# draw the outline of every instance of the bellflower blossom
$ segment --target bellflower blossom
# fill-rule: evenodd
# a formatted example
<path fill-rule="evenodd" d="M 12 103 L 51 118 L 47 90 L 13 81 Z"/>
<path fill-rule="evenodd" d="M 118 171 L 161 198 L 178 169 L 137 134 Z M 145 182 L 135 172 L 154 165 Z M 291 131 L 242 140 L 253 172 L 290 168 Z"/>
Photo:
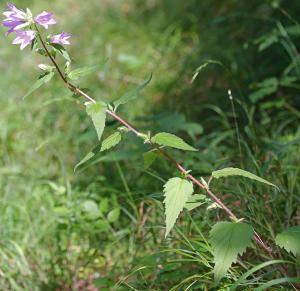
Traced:
<path fill-rule="evenodd" d="M 51 43 L 53 43 L 63 45 L 70 45 L 70 42 L 68 40 L 71 36 L 71 34 L 64 32 L 60 33 L 62 34 L 55 35 L 51 37 Z"/>
<path fill-rule="evenodd" d="M 53 13 L 48 12 L 44 11 L 38 15 L 34 18 L 34 21 L 38 24 L 42 26 L 46 29 L 49 27 L 47 26 L 56 24 L 56 22 L 53 18 Z"/>
<path fill-rule="evenodd" d="M 8 11 L 6 11 L 2 14 L 6 17 L 3 21 L 3 26 L 8 27 L 9 29 L 6 34 L 19 30 L 24 27 L 29 25 L 29 21 L 28 21 L 31 15 L 30 11 L 28 9 L 27 13 L 24 11 L 16 8 L 12 3 L 8 3 L 7 5 Z"/>
<path fill-rule="evenodd" d="M 17 30 L 19 31 L 15 31 L 17 36 L 17 38 L 13 41 L 13 45 L 14 44 L 20 45 L 20 49 L 22 50 L 26 47 L 31 44 L 31 43 L 34 39 L 36 35 L 36 31 L 32 30 L 23 31 L 21 30 Z"/>

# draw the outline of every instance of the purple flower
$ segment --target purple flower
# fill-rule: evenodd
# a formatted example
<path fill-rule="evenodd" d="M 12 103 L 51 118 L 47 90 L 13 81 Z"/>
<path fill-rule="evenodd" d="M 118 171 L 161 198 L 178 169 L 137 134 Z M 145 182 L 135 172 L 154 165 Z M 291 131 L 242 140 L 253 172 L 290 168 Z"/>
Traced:
<path fill-rule="evenodd" d="M 17 8 L 12 3 L 8 3 L 7 6 L 8 7 L 8 11 L 6 11 L 2 14 L 6 17 L 3 21 L 2 25 L 9 28 L 9 30 L 7 32 L 7 34 L 21 29 L 29 24 L 27 20 L 27 15 L 24 11 Z"/>
<path fill-rule="evenodd" d="M 33 30 L 29 30 L 25 31 L 15 31 L 17 36 L 17 38 L 11 43 L 15 44 L 20 45 L 20 49 L 22 50 L 26 47 L 31 44 L 31 43 L 34 39 L 36 35 L 36 32 Z"/>
<path fill-rule="evenodd" d="M 56 24 L 56 22 L 53 18 L 53 13 L 48 12 L 44 11 L 38 15 L 34 18 L 35 22 L 42 26 L 46 29 L 48 29 L 48 26 L 51 25 Z"/>
<path fill-rule="evenodd" d="M 53 43 L 63 45 L 70 45 L 70 42 L 68 40 L 71 36 L 71 35 L 65 32 L 60 33 L 62 34 L 55 35 L 51 37 L 51 43 Z"/>

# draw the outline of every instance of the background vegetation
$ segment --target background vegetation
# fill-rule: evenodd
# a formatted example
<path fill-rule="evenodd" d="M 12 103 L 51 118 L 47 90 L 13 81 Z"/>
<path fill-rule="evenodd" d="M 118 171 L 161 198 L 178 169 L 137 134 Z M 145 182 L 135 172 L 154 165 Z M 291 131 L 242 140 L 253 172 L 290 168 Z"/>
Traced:
<path fill-rule="evenodd" d="M 73 34 L 71 52 L 78 66 L 90 64 L 110 58 L 101 71 L 81 82 L 96 99 L 112 100 L 130 89 L 153 73 L 153 79 L 136 103 L 124 107 L 120 114 L 145 131 L 168 131 L 180 135 L 198 148 L 200 152 L 183 154 L 174 150 L 174 156 L 196 175 L 206 177 L 214 170 L 226 166 L 240 167 L 266 178 L 280 187 L 281 192 L 236 178 L 214 183 L 213 188 L 238 215 L 248 220 L 272 246 L 275 234 L 286 227 L 300 224 L 299 194 L 300 190 L 299 168 L 300 160 L 300 98 L 299 94 L 300 62 L 298 48 L 300 32 L 299 20 L 300 4 L 296 1 L 243 1 L 157 0 L 134 1 L 90 0 L 38 1 L 20 0 L 14 2 L 21 7 L 30 7 L 33 11 L 52 10 L 62 29 Z M 182 217 L 168 239 L 164 239 L 164 216 L 162 202 L 162 185 L 176 170 L 160 159 L 149 169 L 144 170 L 142 154 L 145 146 L 132 136 L 113 153 L 107 153 L 82 170 L 74 173 L 74 166 L 96 142 L 96 135 L 89 119 L 58 79 L 23 101 L 22 97 L 39 72 L 32 68 L 41 61 L 33 55 L 22 53 L 5 38 L 3 30 L 0 52 L 0 109 L 0 290 L 118 290 L 213 290 L 212 259 L 211 249 L 207 242 L 208 231 L 216 220 L 228 219 L 221 210 L 200 207 Z M 254 245 L 244 256 L 244 260 L 239 260 L 216 290 L 226 290 L 247 270 L 263 262 L 273 260 Z M 282 277 L 282 270 L 277 265 L 263 268 L 248 278 L 242 289 L 251 290 L 258 284 Z M 283 272 L 290 276 L 297 276 L 297 265 L 286 264 Z M 295 263 L 295 257 L 282 250 L 275 255 Z M 294 290 L 290 285 L 277 285 L 273 290 Z M 233 102 L 227 97 L 229 88 L 233 96 Z M 108 124 L 112 129 L 115 123 L 109 120 Z"/>

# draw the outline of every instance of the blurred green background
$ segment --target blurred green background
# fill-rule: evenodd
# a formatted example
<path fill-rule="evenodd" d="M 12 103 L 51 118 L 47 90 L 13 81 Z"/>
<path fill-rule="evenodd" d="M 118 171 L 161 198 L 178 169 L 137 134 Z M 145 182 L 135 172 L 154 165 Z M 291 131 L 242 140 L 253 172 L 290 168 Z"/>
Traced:
<path fill-rule="evenodd" d="M 241 167 L 266 178 L 281 188 L 280 192 L 236 178 L 213 183 L 213 188 L 238 215 L 247 219 L 271 244 L 275 234 L 285 227 L 300 224 L 299 191 L 300 93 L 299 22 L 300 5 L 298 1 L 253 1 L 149 0 L 29 1 L 13 1 L 20 8 L 29 7 L 35 15 L 44 10 L 54 12 L 58 24 L 50 30 L 56 33 L 66 31 L 72 34 L 70 53 L 74 59 L 73 68 L 109 60 L 98 73 L 81 80 L 78 84 L 98 100 L 112 101 L 144 80 L 153 72 L 153 79 L 136 101 L 122 108 L 119 114 L 142 130 L 175 132 L 200 149 L 198 153 L 184 154 L 176 151 L 172 154 L 197 176 L 208 177 L 213 170 L 227 166 Z M 226 220 L 225 214 L 216 209 L 198 208 L 181 218 L 170 239 L 164 240 L 164 217 L 162 201 L 162 187 L 164 182 L 177 172 L 167 163 L 159 159 L 148 171 L 143 168 L 143 153 L 146 147 L 131 135 L 113 152 L 102 154 L 89 165 L 74 174 L 74 166 L 96 143 L 97 138 L 91 122 L 83 109 L 81 100 L 75 100 L 58 78 L 48 84 L 23 101 L 22 97 L 40 73 L 37 64 L 48 62 L 28 49 L 21 52 L 17 46 L 10 45 L 13 36 L 5 37 L 3 26 L 0 53 L 0 109 L 0 290 L 172 290 L 210 290 L 213 280 L 211 250 L 207 243 L 208 231 L 216 220 Z M 269 259 L 255 245 L 243 262 L 239 261 L 218 290 L 225 290 L 247 269 Z M 261 283 L 281 276 L 276 268 L 261 271 L 257 276 Z M 109 119 L 105 135 L 117 125 Z M 295 274 L 296 266 L 286 268 L 291 275 Z M 278 256 L 293 260 L 292 256 L 285 253 Z M 290 290 L 288 285 L 273 290 Z M 227 93 L 230 88 L 233 96 L 232 103 Z M 0 9 L 5 10 L 5 4 L 2 0 Z"/>

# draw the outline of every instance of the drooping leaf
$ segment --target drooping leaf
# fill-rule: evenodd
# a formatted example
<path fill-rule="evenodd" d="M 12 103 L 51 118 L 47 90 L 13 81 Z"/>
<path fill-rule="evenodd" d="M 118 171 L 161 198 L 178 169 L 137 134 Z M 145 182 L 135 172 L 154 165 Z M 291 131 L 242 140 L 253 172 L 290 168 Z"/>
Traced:
<path fill-rule="evenodd" d="M 206 195 L 200 194 L 193 194 L 188 200 L 185 205 L 185 208 L 189 211 L 190 211 L 202 205 L 207 202 L 208 197 L 207 199 Z"/>
<path fill-rule="evenodd" d="M 188 151 L 198 151 L 198 150 L 188 144 L 182 139 L 173 134 L 163 132 L 157 134 L 151 138 L 151 142 L 154 143 L 165 146 L 167 146 L 171 147 Z"/>
<path fill-rule="evenodd" d="M 215 266 L 214 267 L 214 274 L 215 282 L 218 283 L 225 275 L 228 270 L 233 262 L 236 262 L 237 256 L 242 254 L 250 243 L 252 237 L 254 233 L 252 227 L 247 224 L 243 223 L 229 222 L 219 222 L 214 225 L 210 233 L 210 238 L 209 240 L 212 246 L 213 253 Z"/>
<path fill-rule="evenodd" d="M 86 66 L 81 68 L 75 69 L 70 72 L 69 71 L 68 78 L 72 80 L 77 80 L 80 78 L 95 72 L 100 69 L 103 65 L 103 63 L 99 63 L 101 64 L 90 65 L 92 66 Z M 106 62 L 105 60 L 104 64 Z"/>
<path fill-rule="evenodd" d="M 196 69 L 193 76 L 191 80 L 191 83 L 193 83 L 201 71 L 207 67 L 208 65 L 212 64 L 216 64 L 221 66 L 225 66 L 220 62 L 215 60 L 206 60 L 205 62 Z"/>
<path fill-rule="evenodd" d="M 151 80 L 152 78 L 152 73 L 149 78 L 143 82 L 143 83 L 127 93 L 115 101 L 114 102 L 115 112 L 119 106 L 127 103 L 128 102 L 133 100 L 138 97 L 138 95 L 147 85 Z"/>
<path fill-rule="evenodd" d="M 71 63 L 71 59 L 67 51 L 64 46 L 60 45 L 61 44 L 50 43 L 49 45 L 53 47 L 54 51 L 59 53 L 67 62 Z"/>
<path fill-rule="evenodd" d="M 149 151 L 143 154 L 144 164 L 144 169 L 146 170 L 154 163 L 158 156 L 157 152 L 152 150 L 150 151 Z"/>
<path fill-rule="evenodd" d="M 106 104 L 102 102 L 98 102 L 96 103 L 87 103 L 86 105 L 86 109 L 87 113 L 91 118 L 96 129 L 99 141 L 100 141 L 105 127 L 106 113 Z"/>
<path fill-rule="evenodd" d="M 101 152 L 109 149 L 116 146 L 120 141 L 121 141 L 122 137 L 121 133 L 119 131 L 117 132 L 116 132 L 111 135 L 104 140 L 103 140 L 101 148 Z"/>
<path fill-rule="evenodd" d="M 212 177 L 217 179 L 222 177 L 233 176 L 241 176 L 258 181 L 259 182 L 267 184 L 274 187 L 278 189 L 278 187 L 270 182 L 264 179 L 259 177 L 256 175 L 244 170 L 237 168 L 227 167 L 229 168 L 224 168 L 220 170 L 214 171 L 212 173 Z"/>
<path fill-rule="evenodd" d="M 87 162 L 88 161 L 92 159 L 96 154 L 100 152 L 101 147 L 102 146 L 98 144 L 96 147 L 95 147 L 85 156 L 76 164 L 74 168 L 74 172 L 81 166 Z"/>
<path fill-rule="evenodd" d="M 38 79 L 32 86 L 29 90 L 23 97 L 23 99 L 27 98 L 30 95 L 44 84 L 50 81 L 54 75 L 54 73 L 53 71 L 49 71 L 39 77 Z"/>
<path fill-rule="evenodd" d="M 180 178 L 176 177 L 168 180 L 164 187 L 164 193 L 165 199 L 164 199 L 166 219 L 166 231 L 165 236 L 166 238 L 170 231 L 173 227 L 180 213 L 183 209 L 186 203 L 190 197 L 193 193 L 193 184 L 187 180 Z"/>
<path fill-rule="evenodd" d="M 287 229 L 282 232 L 276 236 L 275 241 L 277 245 L 285 249 L 287 250 L 285 251 L 292 252 L 296 257 L 296 255 L 300 255 L 300 226 L 298 225 L 299 226 L 294 226 Z"/>

